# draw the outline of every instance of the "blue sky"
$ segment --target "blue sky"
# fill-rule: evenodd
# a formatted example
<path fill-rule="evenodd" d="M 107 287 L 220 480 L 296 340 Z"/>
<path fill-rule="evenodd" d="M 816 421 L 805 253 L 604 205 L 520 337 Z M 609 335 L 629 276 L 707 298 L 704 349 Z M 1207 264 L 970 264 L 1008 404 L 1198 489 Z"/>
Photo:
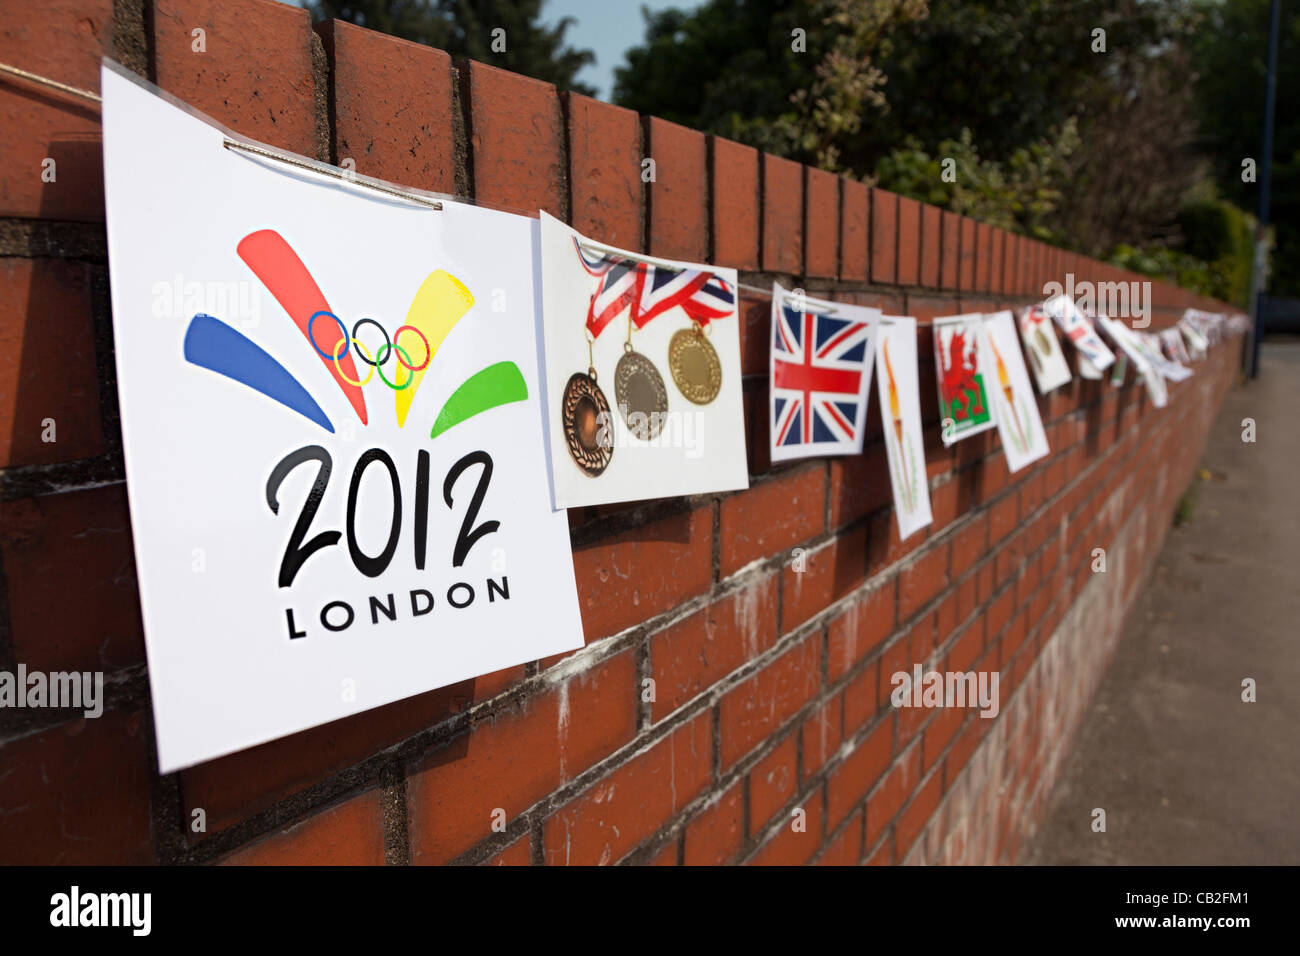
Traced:
<path fill-rule="evenodd" d="M 543 0 L 542 21 L 551 26 L 564 16 L 572 16 L 575 20 L 566 34 L 567 43 L 574 48 L 592 49 L 598 61 L 580 72 L 577 79 L 596 87 L 599 98 L 608 100 L 612 92 L 614 68 L 623 63 L 625 50 L 639 44 L 644 36 L 644 20 L 641 14 L 642 7 L 658 10 L 674 7 L 690 10 L 698 6 L 702 0 Z M 304 6 L 304 0 L 281 0 L 293 5 Z"/>
<path fill-rule="evenodd" d="M 600 98 L 608 100 L 612 92 L 614 68 L 624 62 L 624 54 L 627 49 L 640 43 L 644 35 L 644 22 L 641 7 L 657 10 L 673 7 L 692 9 L 699 5 L 699 0 L 590 0 L 546 0 L 542 9 L 542 19 L 550 25 L 565 16 L 572 16 L 576 21 L 566 34 L 567 43 L 576 48 L 588 48 L 595 52 L 598 62 L 579 73 L 578 79 L 597 88 Z"/>

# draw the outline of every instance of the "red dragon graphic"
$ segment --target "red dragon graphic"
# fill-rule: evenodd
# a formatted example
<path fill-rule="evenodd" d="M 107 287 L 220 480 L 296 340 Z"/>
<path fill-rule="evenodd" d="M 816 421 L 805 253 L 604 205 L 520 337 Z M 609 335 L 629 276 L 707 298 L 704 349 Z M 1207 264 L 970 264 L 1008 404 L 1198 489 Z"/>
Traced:
<path fill-rule="evenodd" d="M 963 332 L 956 331 L 950 340 L 948 362 L 941 379 L 941 390 L 945 404 L 948 408 L 954 421 L 964 420 L 973 415 L 982 415 L 984 410 L 980 400 L 982 391 L 973 364 L 968 365 L 965 356 L 965 341 Z"/>

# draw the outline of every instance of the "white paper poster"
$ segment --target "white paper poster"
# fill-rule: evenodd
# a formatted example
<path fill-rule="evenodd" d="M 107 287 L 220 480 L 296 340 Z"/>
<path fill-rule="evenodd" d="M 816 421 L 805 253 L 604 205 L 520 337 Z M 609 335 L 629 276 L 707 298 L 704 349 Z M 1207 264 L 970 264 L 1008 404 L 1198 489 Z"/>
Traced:
<path fill-rule="evenodd" d="M 1070 382 L 1072 378 L 1068 364 L 1058 342 L 1052 321 L 1042 305 L 1038 304 L 1022 310 L 1019 317 L 1019 329 L 1029 363 L 1033 370 L 1039 391 L 1044 394 Z"/>
<path fill-rule="evenodd" d="M 541 216 L 541 268 L 546 370 L 547 424 L 556 508 L 573 507 L 748 488 L 740 360 L 736 270 L 646 257 L 598 244 L 543 212 Z"/>
<path fill-rule="evenodd" d="M 972 313 L 934 319 L 933 329 L 942 441 L 948 446 L 966 437 L 994 428 L 997 423 L 995 410 L 988 397 L 989 378 L 992 367 L 982 314 Z"/>
<path fill-rule="evenodd" d="M 1190 364 L 1191 360 L 1184 343 L 1183 337 L 1177 326 L 1160 331 L 1159 337 L 1164 348 L 1165 353 L 1169 359 L 1184 365 Z"/>
<path fill-rule="evenodd" d="M 1209 344 L 1203 332 L 1195 326 L 1193 322 L 1185 315 L 1177 324 L 1178 329 L 1185 339 L 1187 348 L 1193 360 L 1203 360 L 1206 356 Z"/>
<path fill-rule="evenodd" d="M 1021 354 L 1014 317 L 1008 309 L 985 316 L 986 331 L 995 369 L 989 389 L 1009 470 L 1013 473 L 1048 454 L 1049 448 L 1032 385 Z"/>
<path fill-rule="evenodd" d="M 583 645 L 566 516 L 552 510 L 545 478 L 533 273 L 537 226 L 533 220 L 449 202 L 439 210 L 222 146 L 224 133 L 107 67 L 102 74 L 106 201 L 115 345 L 127 477 L 161 771 L 167 772 L 445 685 Z"/>
<path fill-rule="evenodd" d="M 1167 403 L 1167 390 L 1163 378 L 1152 366 L 1134 333 L 1120 322 L 1100 314 L 1097 319 L 1099 328 L 1110 338 L 1134 366 L 1135 371 L 1142 380 L 1152 404 L 1158 408 L 1163 408 Z"/>
<path fill-rule="evenodd" d="M 875 361 L 874 339 L 881 310 L 824 300 L 789 291 L 774 282 L 771 313 L 772 333 L 770 368 L 770 449 L 772 462 L 826 455 L 858 454 L 862 451 L 870 384 Z"/>
<path fill-rule="evenodd" d="M 1179 382 L 1184 380 L 1193 374 L 1192 370 L 1166 357 L 1162 349 L 1162 344 L 1159 336 L 1151 333 L 1134 331 L 1133 336 L 1151 364 L 1162 376 L 1172 381 Z"/>
<path fill-rule="evenodd" d="M 1074 346 L 1080 357 L 1080 373 L 1084 378 L 1099 379 L 1102 373 L 1114 360 L 1114 355 L 1096 332 L 1091 322 L 1066 295 L 1059 295 L 1049 298 L 1043 305 L 1044 309 L 1051 315 L 1067 338 Z M 1090 363 L 1085 367 L 1084 358 Z"/>
<path fill-rule="evenodd" d="M 901 540 L 932 523 L 919 400 L 916 325 L 913 317 L 881 316 L 877 338 L 876 361 L 877 390 L 891 480 L 895 513 Z"/>

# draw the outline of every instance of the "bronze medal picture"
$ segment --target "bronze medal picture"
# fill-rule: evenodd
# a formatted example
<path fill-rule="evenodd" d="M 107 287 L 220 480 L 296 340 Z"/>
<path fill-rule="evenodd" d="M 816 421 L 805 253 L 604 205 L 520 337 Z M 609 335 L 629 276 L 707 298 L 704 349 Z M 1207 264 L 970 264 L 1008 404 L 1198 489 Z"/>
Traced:
<path fill-rule="evenodd" d="M 662 377 L 651 361 L 631 348 L 630 343 L 625 345 L 625 351 L 616 366 L 614 378 L 616 399 L 621 414 L 630 432 L 638 439 L 651 440 L 659 436 L 667 410 L 667 393 Z"/>
<path fill-rule="evenodd" d="M 599 476 L 611 462 L 613 446 L 610 430 L 609 407 L 605 396 L 597 384 L 593 368 L 589 374 L 574 373 L 568 381 L 563 394 L 561 413 L 563 428 L 569 453 L 580 469 L 590 477 Z"/>
<path fill-rule="evenodd" d="M 719 357 L 699 326 L 695 325 L 692 329 L 681 329 L 672 336 L 669 345 L 669 367 L 673 380 L 684 397 L 696 404 L 703 405 L 712 402 L 720 392 L 722 375 Z"/>

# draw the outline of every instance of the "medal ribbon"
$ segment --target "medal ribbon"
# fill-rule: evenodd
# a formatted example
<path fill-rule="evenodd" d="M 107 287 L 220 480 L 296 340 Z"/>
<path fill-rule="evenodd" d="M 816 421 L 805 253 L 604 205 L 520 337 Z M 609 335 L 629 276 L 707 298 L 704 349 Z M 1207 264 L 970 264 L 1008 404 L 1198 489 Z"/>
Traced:
<path fill-rule="evenodd" d="M 630 309 L 632 323 L 639 329 L 659 315 L 677 306 L 703 328 L 711 321 L 735 313 L 734 294 L 726 281 L 709 271 L 676 269 L 655 266 L 649 263 L 619 256 L 602 254 L 591 258 L 575 238 L 574 243 L 584 268 L 600 281 L 589 302 L 586 326 L 594 340 L 625 309 Z M 687 277 L 678 286 L 656 300 L 654 294 L 657 287 L 675 281 L 682 276 Z M 656 282 L 656 277 L 665 277 L 666 281 Z"/>

